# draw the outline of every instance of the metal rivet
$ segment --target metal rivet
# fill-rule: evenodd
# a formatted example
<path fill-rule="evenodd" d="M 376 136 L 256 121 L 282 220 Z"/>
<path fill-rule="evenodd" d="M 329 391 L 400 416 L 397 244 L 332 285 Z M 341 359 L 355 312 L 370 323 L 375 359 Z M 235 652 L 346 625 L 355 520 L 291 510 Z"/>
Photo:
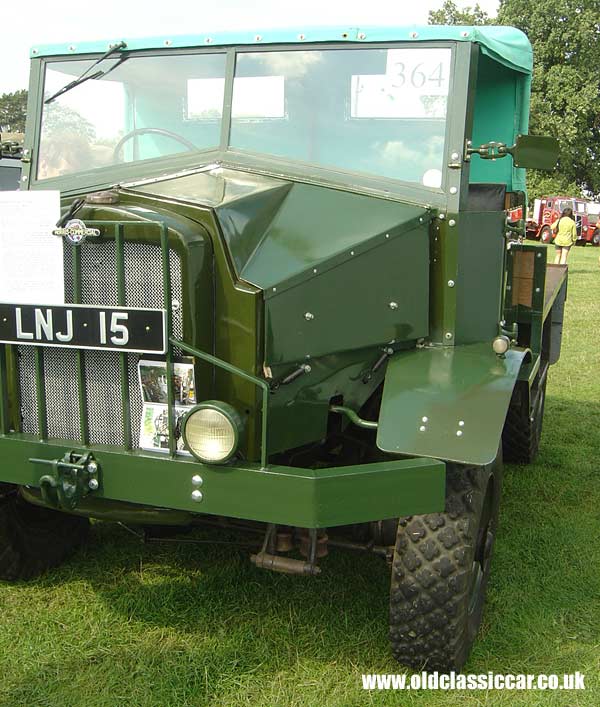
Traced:
<path fill-rule="evenodd" d="M 353 251 L 350 251 L 350 256 L 354 256 L 355 252 L 356 251 L 351 250 Z"/>
<path fill-rule="evenodd" d="M 213 41 L 211 37 L 207 37 L 205 40 L 205 43 L 209 44 Z"/>
<path fill-rule="evenodd" d="M 146 331 L 150 331 L 151 327 L 150 329 L 150 326 L 146 326 L 145 329 Z"/>
<path fill-rule="evenodd" d="M 456 432 L 456 436 L 459 437 L 463 435 L 463 434 L 462 430 L 459 430 Z"/>
<path fill-rule="evenodd" d="M 90 479 L 88 483 L 88 487 L 92 490 L 97 490 L 99 487 L 99 483 L 97 479 L 93 478 L 94 479 Z"/>
<path fill-rule="evenodd" d="M 454 280 L 450 279 L 447 284 L 448 284 L 448 287 L 452 288 L 456 285 L 455 284 Z"/>
<path fill-rule="evenodd" d="M 463 420 L 460 420 L 458 423 L 459 427 L 464 427 L 465 424 Z"/>
<path fill-rule="evenodd" d="M 422 418 L 422 422 L 426 423 L 428 421 L 428 417 L 427 416 L 423 416 Z"/>
<path fill-rule="evenodd" d="M 504 327 L 506 325 L 506 321 L 505 320 L 501 320 L 500 323 L 500 325 Z"/>
<path fill-rule="evenodd" d="M 418 33 L 413 31 L 413 32 L 410 33 L 410 38 L 415 39 L 419 37 Z"/>
<path fill-rule="evenodd" d="M 362 40 L 366 39 L 366 34 L 364 33 L 359 33 L 358 35 L 358 39 Z"/>
<path fill-rule="evenodd" d="M 298 39 L 302 41 L 303 40 L 305 39 L 305 35 L 303 34 L 299 34 L 298 37 Z"/>
<path fill-rule="evenodd" d="M 203 480 L 201 476 L 197 474 L 192 477 L 192 485 L 197 487 L 202 486 L 203 482 Z"/>
<path fill-rule="evenodd" d="M 314 319 L 314 314 L 311 313 L 311 312 L 307 312 L 304 314 L 304 318 L 308 321 L 310 321 Z"/>
<path fill-rule="evenodd" d="M 538 293 L 541 291 L 539 287 L 537 287 L 536 289 L 535 287 L 535 292 Z"/>
<path fill-rule="evenodd" d="M 175 299 L 172 302 L 172 308 L 174 311 L 178 311 L 179 310 L 181 306 L 179 301 Z"/>
<path fill-rule="evenodd" d="M 37 49 L 32 49 L 32 54 L 35 55 L 39 52 L 38 51 Z"/>
<path fill-rule="evenodd" d="M 445 214 L 441 213 L 438 218 L 441 220 L 444 220 L 445 218 Z"/>
<path fill-rule="evenodd" d="M 277 290 L 276 286 L 275 288 L 274 286 L 272 289 L 273 292 L 276 292 Z"/>
<path fill-rule="evenodd" d="M 317 268 L 313 268 L 313 273 L 316 274 L 317 272 Z"/>
<path fill-rule="evenodd" d="M 386 233 L 385 236 L 386 239 L 389 239 L 390 238 L 390 234 L 388 233 Z"/>
<path fill-rule="evenodd" d="M 454 219 L 450 219 L 449 222 L 448 221 L 450 227 L 452 227 L 456 225 L 456 221 Z"/>
<path fill-rule="evenodd" d="M 445 337 L 447 339 L 451 339 L 453 338 L 453 334 L 450 332 L 446 332 Z"/>
<path fill-rule="evenodd" d="M 168 39 L 164 41 L 164 45 L 167 46 L 171 46 L 172 42 L 172 40 Z"/>
<path fill-rule="evenodd" d="M 421 216 L 419 219 L 419 223 L 423 223 L 424 220 Z"/>
<path fill-rule="evenodd" d="M 262 36 L 260 35 L 256 35 L 255 37 L 255 41 L 259 42 L 262 41 Z"/>
<path fill-rule="evenodd" d="M 196 489 L 197 490 L 192 491 L 191 497 L 194 502 L 201 502 L 203 498 L 203 494 L 200 490 Z"/>
<path fill-rule="evenodd" d="M 454 160 L 458 160 L 460 156 L 458 152 L 453 152 L 451 155 L 451 159 Z"/>
<path fill-rule="evenodd" d="M 465 38 L 469 36 L 469 32 L 465 31 L 464 30 L 461 34 L 462 37 Z"/>
<path fill-rule="evenodd" d="M 419 427 L 419 431 L 422 432 L 426 431 L 426 427 L 427 426 L 423 425 Z"/>
<path fill-rule="evenodd" d="M 507 285 L 506 288 L 507 290 L 511 290 L 511 285 Z"/>
<path fill-rule="evenodd" d="M 22 182 L 26 182 L 27 180 L 27 176 L 23 176 L 21 179 Z"/>
<path fill-rule="evenodd" d="M 76 46 L 74 45 L 70 45 L 69 48 L 70 51 L 74 51 L 76 50 Z"/>
<path fill-rule="evenodd" d="M 398 309 L 398 303 L 394 301 L 390 301 L 388 305 L 391 310 L 395 310 Z"/>
<path fill-rule="evenodd" d="M 452 194 L 456 194 L 458 190 L 457 187 L 451 187 L 450 189 L 450 193 Z"/>
<path fill-rule="evenodd" d="M 88 323 L 86 322 L 84 322 L 83 327 L 86 328 L 88 327 Z"/>
<path fill-rule="evenodd" d="M 537 253 L 537 256 L 535 257 L 540 258 L 542 257 L 542 254 L 541 253 Z"/>
<path fill-rule="evenodd" d="M 90 474 L 94 474 L 98 472 L 99 467 L 96 461 L 92 460 L 87 465 L 87 470 Z"/>

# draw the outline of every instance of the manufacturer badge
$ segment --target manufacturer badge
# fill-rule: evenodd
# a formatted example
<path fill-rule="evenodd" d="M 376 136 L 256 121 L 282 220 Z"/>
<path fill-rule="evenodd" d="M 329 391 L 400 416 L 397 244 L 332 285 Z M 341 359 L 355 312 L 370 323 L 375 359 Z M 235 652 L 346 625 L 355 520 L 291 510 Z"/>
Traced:
<path fill-rule="evenodd" d="M 56 228 L 52 232 L 53 235 L 63 237 L 73 245 L 77 245 L 82 243 L 89 237 L 100 237 L 100 230 L 96 228 L 88 228 L 83 221 L 76 219 L 72 219 L 67 222 L 65 226 Z"/>

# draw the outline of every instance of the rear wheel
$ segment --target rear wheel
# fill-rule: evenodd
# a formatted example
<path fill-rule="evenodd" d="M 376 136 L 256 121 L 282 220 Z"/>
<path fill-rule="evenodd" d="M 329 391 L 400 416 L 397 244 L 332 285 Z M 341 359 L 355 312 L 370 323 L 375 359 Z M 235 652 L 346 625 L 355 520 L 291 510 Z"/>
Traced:
<path fill-rule="evenodd" d="M 596 229 L 593 235 L 592 240 L 592 244 L 597 247 L 600 246 L 600 230 Z"/>
<path fill-rule="evenodd" d="M 394 657 L 400 662 L 415 669 L 426 668 L 447 672 L 461 669 L 468 657 L 480 625 L 489 575 L 491 556 L 496 533 L 501 491 L 502 462 L 500 454 L 493 464 L 483 467 L 464 467 L 448 464 L 446 482 L 446 512 L 400 519 L 392 569 L 390 604 L 390 638 Z"/>
<path fill-rule="evenodd" d="M 526 464 L 532 463 L 538 454 L 542 430 L 545 401 L 547 377 L 539 387 L 531 409 L 528 392 L 525 385 L 515 387 L 508 410 L 502 436 L 503 452 L 504 460 L 511 463 Z"/>
<path fill-rule="evenodd" d="M 50 568 L 58 565 L 86 540 L 90 523 L 87 519 L 69 515 L 29 504 L 20 497 L 15 488 L 3 487 L 0 491 L 0 580 L 11 581 L 30 579 L 41 574 Z"/>
<path fill-rule="evenodd" d="M 544 243 L 551 243 L 552 239 L 552 231 L 550 227 L 549 226 L 545 226 L 541 229 L 540 236 L 540 240 Z"/>

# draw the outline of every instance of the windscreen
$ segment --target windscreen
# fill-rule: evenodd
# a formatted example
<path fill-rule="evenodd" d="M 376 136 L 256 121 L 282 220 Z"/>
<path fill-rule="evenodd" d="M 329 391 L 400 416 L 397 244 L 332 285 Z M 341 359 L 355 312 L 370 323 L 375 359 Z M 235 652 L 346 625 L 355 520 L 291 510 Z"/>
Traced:
<path fill-rule="evenodd" d="M 110 58 L 91 69 L 93 61 L 66 61 L 49 63 L 46 68 L 44 91 L 45 100 L 90 69 L 90 76 L 103 71 L 103 76 L 80 83 L 43 106 L 41 134 L 38 161 L 38 179 L 45 179 L 107 166 L 162 157 L 184 152 L 215 148 L 220 140 L 225 68 L 225 54 L 198 54 L 186 56 L 166 55 L 152 57 Z M 200 102 L 193 92 L 194 82 L 202 81 L 204 92 Z"/>
<path fill-rule="evenodd" d="M 248 52 L 237 55 L 233 95 L 233 111 L 230 138 L 231 147 L 347 171 L 367 173 L 435 187 L 441 186 L 452 51 L 448 48 L 409 48 Z"/>
<path fill-rule="evenodd" d="M 79 59 L 51 61 L 45 65 L 44 98 L 36 178 L 47 179 L 117 165 L 218 148 L 223 136 L 228 137 L 230 150 L 279 158 L 309 170 L 311 165 L 346 172 L 386 177 L 436 188 L 441 188 L 452 51 L 449 47 L 398 46 L 387 48 L 323 49 L 236 51 L 234 75 L 226 75 L 226 51 L 148 56 L 115 55 L 100 62 Z M 224 110 L 228 85 L 232 95 L 231 110 Z M 68 86 L 60 96 L 53 95 Z"/>

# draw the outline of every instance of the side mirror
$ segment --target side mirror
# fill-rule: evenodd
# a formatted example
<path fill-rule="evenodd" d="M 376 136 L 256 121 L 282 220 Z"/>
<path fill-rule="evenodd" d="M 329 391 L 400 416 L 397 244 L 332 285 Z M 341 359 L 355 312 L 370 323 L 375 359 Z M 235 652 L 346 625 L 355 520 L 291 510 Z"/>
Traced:
<path fill-rule="evenodd" d="M 512 147 L 508 147 L 507 150 L 513 157 L 514 166 L 523 168 L 544 170 L 551 171 L 555 169 L 559 154 L 559 144 L 556 138 L 544 136 L 522 135 L 518 135 L 515 143 Z"/>
<path fill-rule="evenodd" d="M 510 147 L 503 143 L 492 141 L 474 148 L 468 143 L 465 155 L 465 160 L 470 161 L 472 155 L 476 155 L 485 160 L 496 160 L 511 155 L 513 159 L 515 167 L 546 170 L 552 171 L 556 166 L 559 153 L 559 141 L 552 137 L 525 135 L 518 135 L 515 144 Z"/>

